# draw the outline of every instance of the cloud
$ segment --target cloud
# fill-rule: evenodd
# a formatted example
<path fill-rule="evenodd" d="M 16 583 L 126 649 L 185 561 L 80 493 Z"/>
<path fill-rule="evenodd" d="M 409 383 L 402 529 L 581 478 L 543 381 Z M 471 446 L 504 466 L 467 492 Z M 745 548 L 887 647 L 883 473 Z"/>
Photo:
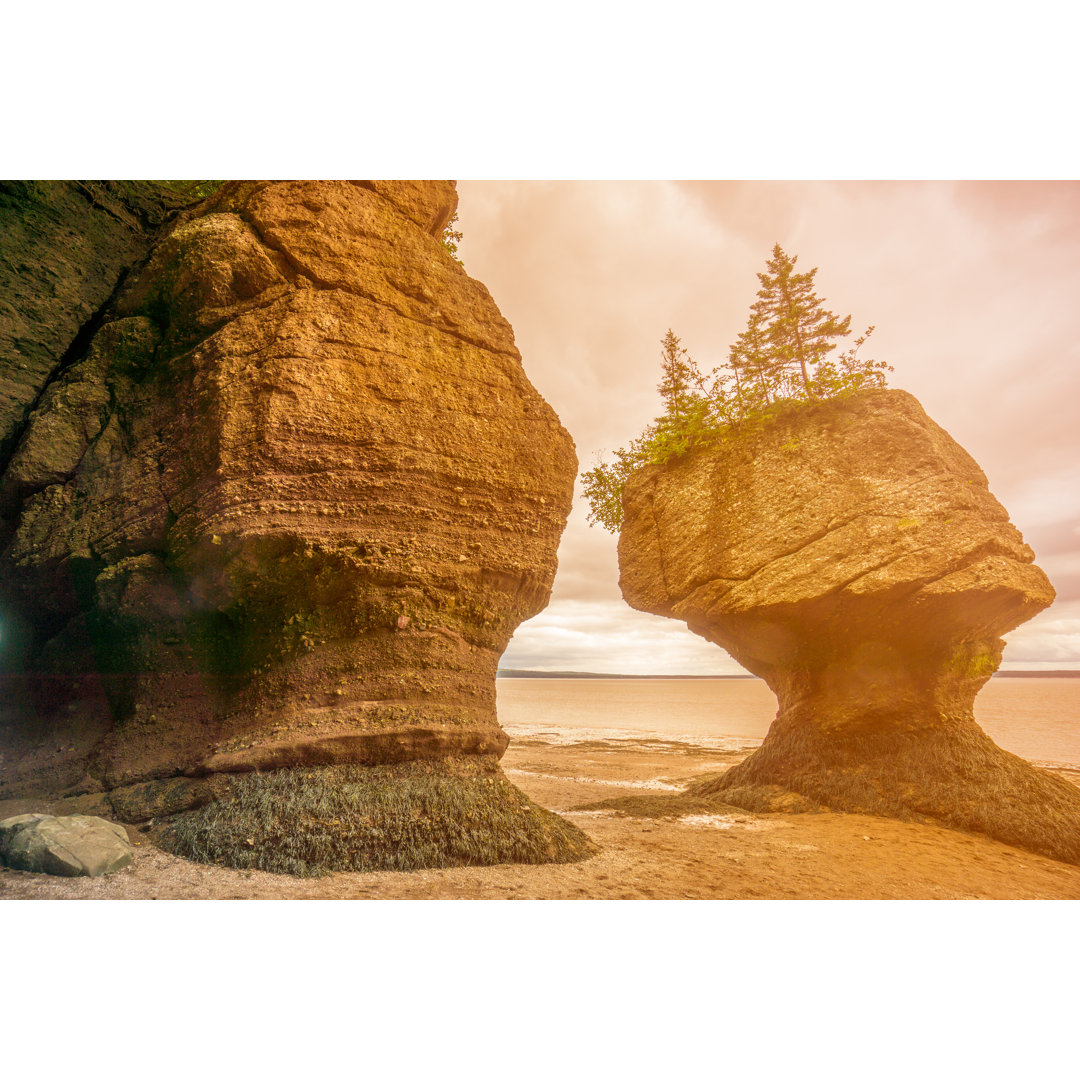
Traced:
<path fill-rule="evenodd" d="M 1047 559 L 1054 556 L 1075 555 L 1080 548 L 1080 518 L 1075 517 L 1062 520 L 1054 520 L 1047 523 L 1028 527 L 1025 533 L 1025 540 L 1032 546 L 1041 565 L 1045 567 Z"/>
<path fill-rule="evenodd" d="M 1007 645 L 1003 657 L 1006 666 L 1021 666 L 1030 662 L 1066 666 L 1080 666 L 1080 600 L 1072 599 L 1057 603 L 1005 637 Z"/>
<path fill-rule="evenodd" d="M 652 615 L 630 611 L 620 602 L 556 600 L 542 613 L 520 627 L 503 656 L 500 667 L 550 671 L 579 670 L 619 674 L 745 674 L 744 670 L 723 650 L 689 632 L 682 623 Z"/>

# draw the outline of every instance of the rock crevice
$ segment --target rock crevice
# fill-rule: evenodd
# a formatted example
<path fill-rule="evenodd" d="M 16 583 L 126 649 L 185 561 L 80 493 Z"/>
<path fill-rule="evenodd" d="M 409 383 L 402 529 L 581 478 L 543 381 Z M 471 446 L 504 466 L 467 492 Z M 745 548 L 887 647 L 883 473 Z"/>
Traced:
<path fill-rule="evenodd" d="M 4 223 L 0 248 L 0 279 L 5 287 L 0 304 L 0 469 L 4 466 L 29 415 L 38 407 L 42 394 L 59 373 L 80 357 L 131 271 L 147 257 L 157 230 L 180 205 L 182 199 L 148 182 L 62 182 L 0 181 L 0 219 Z"/>

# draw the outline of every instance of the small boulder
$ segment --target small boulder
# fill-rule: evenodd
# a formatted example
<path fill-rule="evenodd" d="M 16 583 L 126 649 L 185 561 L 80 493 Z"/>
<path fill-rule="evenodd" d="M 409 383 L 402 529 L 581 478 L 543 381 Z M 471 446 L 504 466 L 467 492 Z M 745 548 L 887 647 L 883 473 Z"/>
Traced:
<path fill-rule="evenodd" d="M 123 827 L 99 817 L 76 815 L 57 817 L 36 813 L 16 816 L 0 821 L 0 860 L 12 869 L 70 877 L 81 876 L 95 877 L 118 870 L 131 863 L 134 852 Z"/>

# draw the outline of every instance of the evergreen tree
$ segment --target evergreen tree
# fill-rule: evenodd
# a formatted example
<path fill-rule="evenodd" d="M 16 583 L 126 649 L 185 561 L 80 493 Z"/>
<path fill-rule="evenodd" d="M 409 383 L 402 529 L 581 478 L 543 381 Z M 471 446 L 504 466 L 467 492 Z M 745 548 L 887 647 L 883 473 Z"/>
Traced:
<path fill-rule="evenodd" d="M 650 426 L 636 439 L 632 440 L 629 446 L 614 451 L 615 460 L 609 464 L 599 459 L 593 469 L 584 471 L 581 476 L 583 492 L 590 505 L 587 521 L 591 524 L 598 524 L 610 532 L 618 532 L 621 527 L 623 516 L 622 499 L 626 481 L 630 474 L 643 464 L 654 459 L 655 426 Z"/>
<path fill-rule="evenodd" d="M 729 349 L 728 369 L 732 370 L 739 411 L 745 413 L 766 408 L 773 402 L 773 366 L 763 315 L 755 308 L 751 308 L 747 326 Z"/>
<path fill-rule="evenodd" d="M 812 398 L 820 397 L 813 385 L 812 371 L 835 347 L 835 339 L 850 334 L 851 315 L 841 319 L 826 309 L 814 292 L 814 280 L 817 268 L 801 274 L 794 272 L 798 256 L 789 257 L 777 243 L 764 273 L 757 274 L 761 285 L 752 312 L 757 314 L 764 325 L 769 345 L 766 378 L 782 391 L 780 396 L 795 397 L 803 393 Z"/>
<path fill-rule="evenodd" d="M 665 418 L 677 425 L 683 424 L 692 415 L 694 402 L 701 397 L 702 378 L 696 364 L 689 355 L 687 349 L 681 346 L 681 340 L 669 329 L 661 342 L 661 363 L 662 379 L 657 388 L 665 405 Z"/>

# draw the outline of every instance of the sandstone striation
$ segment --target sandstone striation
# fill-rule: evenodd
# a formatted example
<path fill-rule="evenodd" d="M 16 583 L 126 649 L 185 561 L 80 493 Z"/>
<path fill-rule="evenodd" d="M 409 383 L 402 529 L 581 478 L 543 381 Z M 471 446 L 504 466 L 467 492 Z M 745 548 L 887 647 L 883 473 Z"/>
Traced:
<path fill-rule="evenodd" d="M 697 791 L 749 809 L 803 809 L 813 806 L 938 821 L 1073 862 L 1080 862 L 1080 790 L 996 746 L 973 720 L 974 697 L 999 665 L 1004 635 L 1052 603 L 1055 593 L 974 460 L 903 391 L 881 390 L 794 410 L 773 423 L 745 427 L 720 444 L 636 473 L 627 485 L 619 550 L 622 592 L 632 607 L 684 620 L 690 629 L 721 646 L 775 691 L 780 709 L 761 748 L 742 763 Z"/>
<path fill-rule="evenodd" d="M 10 741 L 1 764 L 6 795 L 62 790 L 84 796 L 103 793 L 127 821 L 150 818 L 164 806 L 172 824 L 159 838 L 181 852 L 198 831 L 199 856 L 276 869 L 202 828 L 214 804 L 252 786 L 210 783 L 215 777 L 290 771 L 313 780 L 320 769 L 367 765 L 394 784 L 394 768 L 414 762 L 443 764 L 419 773 L 456 786 L 504 784 L 496 764 L 508 742 L 495 717 L 495 666 L 516 626 L 545 607 L 554 575 L 557 545 L 570 508 L 576 461 L 570 438 L 524 374 L 510 327 L 484 287 L 452 260 L 438 238 L 457 203 L 452 182 L 231 182 L 206 201 L 177 215 L 158 237 L 148 261 L 113 297 L 85 348 L 48 382 L 23 426 L 0 485 L 11 538 L 2 556 L 4 621 L 14 629 L 6 667 Z M 575 827 L 536 807 L 535 858 L 581 856 L 589 845 Z M 281 799 L 262 806 L 267 831 L 293 831 L 320 818 L 300 783 L 286 821 Z"/>

